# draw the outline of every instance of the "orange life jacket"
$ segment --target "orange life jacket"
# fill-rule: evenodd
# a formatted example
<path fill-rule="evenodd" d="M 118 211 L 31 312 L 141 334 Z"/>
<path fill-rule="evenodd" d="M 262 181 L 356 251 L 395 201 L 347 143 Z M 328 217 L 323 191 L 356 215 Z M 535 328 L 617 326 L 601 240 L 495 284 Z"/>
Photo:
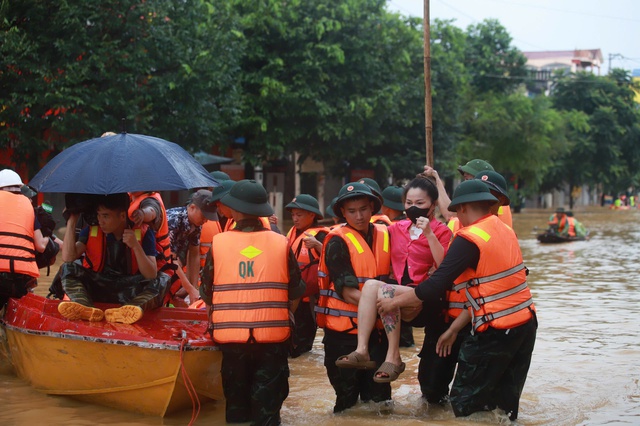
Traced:
<path fill-rule="evenodd" d="M 213 240 L 212 253 L 214 262 L 212 304 L 213 340 L 217 343 L 276 343 L 286 341 L 290 335 L 290 328 L 288 294 L 289 283 L 288 260 L 289 253 L 288 240 L 282 235 L 266 230 L 254 232 L 224 232 L 215 236 Z"/>
<path fill-rule="evenodd" d="M 222 232 L 222 230 L 219 221 L 209 220 L 202 225 L 200 240 L 200 268 L 204 267 L 206 259 L 206 256 L 212 245 L 212 240 L 214 236 Z"/>
<path fill-rule="evenodd" d="M 466 308 L 466 294 L 461 291 L 455 291 L 452 289 L 447 291 L 446 295 L 448 304 L 447 315 L 447 321 L 452 321 L 459 316 L 462 310 Z M 447 225 L 453 233 L 449 246 L 455 237 L 457 231 L 462 227 L 458 217 L 454 216 L 449 221 Z"/>
<path fill-rule="evenodd" d="M 391 221 L 387 215 L 381 214 L 372 215 L 372 216 L 370 220 L 371 223 L 385 224 L 386 226 L 390 226 L 393 222 Z"/>
<path fill-rule="evenodd" d="M 575 218 L 573 217 L 565 216 L 565 217 L 561 222 L 558 228 L 559 233 L 560 232 L 564 232 L 565 228 L 567 228 L 566 234 L 572 237 L 576 237 L 575 224 Z"/>
<path fill-rule="evenodd" d="M 494 215 L 490 215 L 475 223 L 459 230 L 456 236 L 464 238 L 472 242 L 479 248 L 480 256 L 476 269 L 468 268 L 454 282 L 454 291 L 458 292 L 464 290 L 467 300 L 467 305 L 472 315 L 472 326 L 474 331 L 483 332 L 490 326 L 497 329 L 509 329 L 524 324 L 532 318 L 535 308 L 526 280 L 526 271 L 517 239 L 512 229 L 506 226 Z"/>
<path fill-rule="evenodd" d="M 512 214 L 510 208 L 510 206 L 500 206 L 498 210 L 498 217 L 500 220 L 511 228 L 513 228 L 513 223 Z"/>
<path fill-rule="evenodd" d="M 390 271 L 390 257 L 388 228 L 384 225 L 374 223 L 373 248 L 372 250 L 359 232 L 347 226 L 339 227 L 333 230 L 325 237 L 318 275 L 320 291 L 320 297 L 315 310 L 317 314 L 316 318 L 318 325 L 336 331 L 357 334 L 357 306 L 344 301 L 335 290 L 334 284 L 330 279 L 328 268 L 326 264 L 326 248 L 331 238 L 342 238 L 348 246 L 352 266 L 359 283 L 360 291 L 367 279 L 373 279 L 386 280 Z M 381 323 L 377 322 L 380 328 Z"/>
<path fill-rule="evenodd" d="M 167 220 L 166 210 L 162 198 L 159 193 L 155 192 L 150 193 L 146 193 L 139 196 L 134 200 L 131 203 L 128 210 L 128 215 L 130 219 L 134 211 L 138 209 L 142 201 L 148 198 L 152 198 L 158 201 L 161 208 L 162 220 L 160 227 L 155 234 L 156 240 L 156 257 L 157 269 L 158 271 L 162 270 L 170 275 L 174 273 L 173 269 L 161 268 L 170 261 L 171 255 L 168 221 Z"/>
<path fill-rule="evenodd" d="M 451 218 L 447 224 L 447 225 L 454 235 L 461 227 L 460 221 L 459 220 L 457 216 L 455 216 Z M 452 237 L 453 239 L 453 234 Z"/>
<path fill-rule="evenodd" d="M 106 236 L 99 226 L 90 226 L 88 237 L 86 244 L 86 248 L 82 263 L 85 268 L 90 269 L 96 272 L 102 272 L 106 258 Z M 131 249 L 126 247 L 127 269 L 127 273 L 131 275 L 137 274 L 139 271 L 136 258 Z M 134 228 L 137 242 L 141 242 L 149 226 L 143 224 L 140 228 Z"/>
<path fill-rule="evenodd" d="M 317 281 L 317 266 L 321 254 L 314 249 L 310 252 L 304 243 L 303 239 L 307 237 L 306 233 L 315 236 L 321 232 L 329 233 L 331 229 L 324 227 L 312 227 L 307 229 L 296 237 L 296 228 L 292 227 L 287 234 L 289 246 L 296 258 L 304 280 L 307 287 L 305 294 L 315 294 L 318 286 Z M 303 296 L 301 299 L 302 302 L 310 302 L 309 296 Z"/>
<path fill-rule="evenodd" d="M 289 247 L 293 252 L 298 262 L 298 266 L 302 269 L 314 260 L 319 259 L 321 254 L 314 250 L 310 252 L 304 245 L 303 239 L 307 237 L 307 233 L 314 236 L 321 232 L 329 233 L 331 229 L 324 227 L 313 227 L 309 228 L 296 237 L 296 228 L 292 227 L 287 234 Z"/>
<path fill-rule="evenodd" d="M 226 223 L 223 231 L 226 232 L 230 230 L 235 229 L 236 225 L 236 222 L 231 218 L 229 218 Z M 268 229 L 269 230 L 271 229 L 271 225 L 269 221 L 268 217 L 259 217 L 260 220 L 264 228 Z"/>
<path fill-rule="evenodd" d="M 36 252 L 34 244 L 34 224 L 35 218 L 34 209 L 27 197 L 20 194 L 14 194 L 8 191 L 0 190 L 0 236 L 0 272 L 23 274 L 36 278 L 40 276 L 35 257 Z"/>

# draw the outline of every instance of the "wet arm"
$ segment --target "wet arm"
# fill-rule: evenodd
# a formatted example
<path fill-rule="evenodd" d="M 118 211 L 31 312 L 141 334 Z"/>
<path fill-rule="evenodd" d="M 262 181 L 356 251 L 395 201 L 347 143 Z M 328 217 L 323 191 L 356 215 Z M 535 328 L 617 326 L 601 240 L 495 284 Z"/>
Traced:
<path fill-rule="evenodd" d="M 79 214 L 71 214 L 67 222 L 64 238 L 64 243 L 62 247 L 62 258 L 64 262 L 71 262 L 79 258 L 84 252 L 86 248 L 85 244 L 76 241 L 76 237 L 75 230 L 77 222 L 79 218 Z"/>

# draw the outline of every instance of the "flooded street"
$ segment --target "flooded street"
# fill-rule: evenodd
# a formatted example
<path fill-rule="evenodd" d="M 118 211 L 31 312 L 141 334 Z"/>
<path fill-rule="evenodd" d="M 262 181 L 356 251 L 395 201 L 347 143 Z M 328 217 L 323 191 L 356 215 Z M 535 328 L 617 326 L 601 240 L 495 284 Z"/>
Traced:
<path fill-rule="evenodd" d="M 551 210 L 528 210 L 514 216 L 514 227 L 519 237 L 525 262 L 530 270 L 529 281 L 538 312 L 539 327 L 533 361 L 521 400 L 519 425 L 565 425 L 640 424 L 640 277 L 636 274 L 640 264 L 640 211 L 613 211 L 597 207 L 575 211 L 576 217 L 591 231 L 591 240 L 543 246 L 535 239 L 536 233 L 543 231 Z M 435 424 L 440 425 L 507 424 L 505 418 L 493 413 L 478 413 L 467 419 L 456 419 L 450 408 L 427 407 L 421 400 L 417 377 L 419 347 L 403 348 L 402 353 L 408 368 L 393 385 L 394 407 L 385 411 L 374 405 L 362 404 L 338 416 L 331 414 L 335 396 L 323 368 L 322 332 L 319 332 L 313 352 L 291 361 L 290 394 L 282 410 L 283 424 L 290 425 Z M 190 411 L 162 419 L 133 414 L 81 403 L 65 397 L 52 397 L 39 393 L 14 375 L 5 361 L 0 361 L 0 425 L 186 425 L 191 417 Z M 203 407 L 196 424 L 208 425 L 224 424 L 223 405 L 208 404 Z M 37 293 L 46 294 L 46 285 L 41 283 Z M 416 342 L 422 343 L 422 333 L 415 331 Z"/>

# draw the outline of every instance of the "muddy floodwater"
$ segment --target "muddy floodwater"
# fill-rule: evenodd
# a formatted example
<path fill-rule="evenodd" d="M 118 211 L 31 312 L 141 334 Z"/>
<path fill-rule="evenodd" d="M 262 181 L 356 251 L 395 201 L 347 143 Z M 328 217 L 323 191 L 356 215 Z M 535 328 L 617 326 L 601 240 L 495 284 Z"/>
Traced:
<path fill-rule="evenodd" d="M 529 281 L 538 311 L 539 329 L 531 367 L 521 400 L 520 415 L 516 425 L 586 425 L 619 424 L 640 425 L 640 258 L 640 210 L 617 211 L 596 207 L 575 210 L 575 215 L 592 233 L 589 241 L 544 245 L 537 242 L 536 233 L 543 231 L 551 210 L 525 209 L 523 213 L 514 215 L 514 226 L 519 238 L 525 262 L 530 270 Z M 466 419 L 456 419 L 450 408 L 429 407 L 421 401 L 417 377 L 419 347 L 402 349 L 407 369 L 393 385 L 393 408 L 362 404 L 340 415 L 332 415 L 334 396 L 323 366 L 322 332 L 319 332 L 312 352 L 291 361 L 290 393 L 281 411 L 284 425 L 359 425 L 364 424 L 397 425 L 433 424 L 440 425 L 509 424 L 507 420 L 496 413 L 478 413 Z M 70 398 L 47 396 L 36 391 L 15 375 L 6 361 L 0 361 L 0 425 L 186 425 L 191 419 L 191 410 L 162 419 L 133 414 L 77 402 Z M 195 424 L 208 425 L 224 424 L 223 405 L 210 403 L 204 405 Z M 46 294 L 46 285 L 42 279 L 37 293 Z M 415 342 L 422 343 L 423 333 L 415 330 Z"/>

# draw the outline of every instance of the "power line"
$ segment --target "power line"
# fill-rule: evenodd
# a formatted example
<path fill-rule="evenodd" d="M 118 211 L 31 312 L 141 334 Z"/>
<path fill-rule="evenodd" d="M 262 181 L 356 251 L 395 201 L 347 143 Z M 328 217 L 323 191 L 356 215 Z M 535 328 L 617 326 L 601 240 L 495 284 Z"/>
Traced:
<path fill-rule="evenodd" d="M 487 1 L 491 1 L 510 5 L 541 9 L 570 14 L 573 15 L 581 15 L 594 17 L 599 18 L 619 20 L 625 21 L 636 22 L 640 22 L 640 20 L 632 18 L 624 17 L 610 16 L 592 13 L 581 11 L 575 11 L 544 6 L 527 3 L 522 3 L 510 1 L 500 0 L 484 0 Z"/>

